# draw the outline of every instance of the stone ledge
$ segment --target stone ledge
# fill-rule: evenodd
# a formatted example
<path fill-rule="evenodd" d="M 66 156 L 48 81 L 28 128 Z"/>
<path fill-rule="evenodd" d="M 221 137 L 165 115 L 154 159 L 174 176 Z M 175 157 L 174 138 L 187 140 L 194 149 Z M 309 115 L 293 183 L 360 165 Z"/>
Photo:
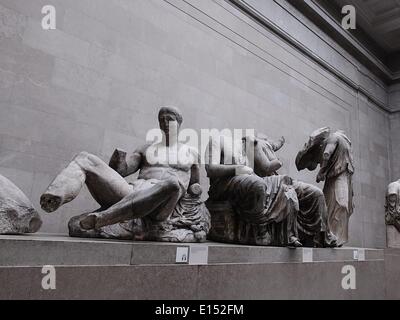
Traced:
<path fill-rule="evenodd" d="M 385 278 L 385 263 L 381 260 L 350 263 L 356 269 L 357 290 L 344 290 L 341 285 L 344 276 L 341 269 L 349 262 L 240 264 L 190 265 L 148 265 L 126 266 L 56 266 L 56 290 L 42 290 L 41 283 L 44 276 L 41 267 L 0 267 L 0 299 L 199 299 L 204 300 L 245 299 L 386 299 L 397 295 L 399 281 L 390 283 Z M 392 276 L 391 281 L 396 279 Z"/>
<path fill-rule="evenodd" d="M 176 247 L 208 247 L 208 264 L 246 264 L 283 263 L 303 263 L 303 248 L 294 249 L 281 247 L 273 247 L 238 245 L 210 242 L 200 244 L 149 242 L 138 242 L 115 240 L 73 238 L 61 235 L 35 234 L 33 235 L 11 236 L 0 236 L 0 266 L 41 266 L 45 265 L 72 266 L 151 265 L 167 265 L 176 264 Z M 354 252 L 360 248 L 312 248 L 313 262 L 332 262 L 357 261 L 354 257 Z M 365 261 L 375 261 L 384 259 L 384 249 L 367 249 L 365 250 Z"/>
<path fill-rule="evenodd" d="M 189 244 L 138 242 L 111 240 L 71 238 L 64 236 L 34 234 L 21 236 L 0 236 L 0 299 L 199 299 L 203 300 L 218 299 L 399 299 L 400 273 L 400 249 L 364 249 L 366 261 L 357 261 L 353 259 L 353 252 L 358 248 L 312 249 L 314 263 L 303 263 L 303 249 L 234 245 L 210 242 L 202 244 L 190 244 L 191 247 L 207 246 L 209 255 L 208 265 L 189 265 L 175 264 L 176 247 Z M 43 277 L 42 266 L 48 264 L 56 266 L 56 290 L 44 290 L 41 286 Z M 344 290 L 341 284 L 344 276 L 342 272 L 345 265 L 352 265 L 356 271 L 357 288 L 353 290 Z"/>

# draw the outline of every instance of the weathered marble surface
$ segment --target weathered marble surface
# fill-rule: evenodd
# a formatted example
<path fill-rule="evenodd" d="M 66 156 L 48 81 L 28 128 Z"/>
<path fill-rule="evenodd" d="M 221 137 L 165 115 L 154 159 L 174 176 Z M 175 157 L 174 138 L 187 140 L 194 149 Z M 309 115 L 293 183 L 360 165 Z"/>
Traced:
<path fill-rule="evenodd" d="M 386 203 L 385 207 L 386 211 L 385 219 L 387 225 L 391 225 L 395 227 L 399 233 L 400 231 L 400 180 L 398 180 L 389 184 L 386 195 Z"/>
<path fill-rule="evenodd" d="M 8 179 L 1 175 L 0 176 L 0 234 L 12 234 L 33 233 L 39 230 L 42 224 L 41 218 L 25 194 L 13 183 Z"/>
<path fill-rule="evenodd" d="M 280 139 L 277 143 L 273 142 L 264 135 L 259 134 L 255 137 L 251 136 L 243 137 L 242 142 L 233 140 L 228 137 L 217 137 L 210 142 L 207 157 L 209 163 L 206 168 L 210 181 L 209 199 L 206 203 L 212 215 L 212 227 L 209 238 L 216 241 L 264 245 L 295 246 L 336 246 L 336 238 L 328 231 L 326 219 L 327 213 L 323 193 L 316 187 L 302 182 L 296 181 L 285 175 L 280 175 L 276 172 L 282 165 L 275 152 L 279 150 L 284 144 L 284 138 Z M 254 157 L 253 169 L 248 166 L 251 157 Z M 238 148 L 239 143 L 243 143 L 243 148 Z"/>
<path fill-rule="evenodd" d="M 174 209 L 173 213 L 164 221 L 157 222 L 145 217 L 143 218 L 132 219 L 127 221 L 88 230 L 83 229 L 80 223 L 89 213 L 74 217 L 68 223 L 69 232 L 70 236 L 89 238 L 101 238 L 127 240 L 140 240 L 170 242 L 202 242 L 206 240 L 207 233 L 210 229 L 211 219 L 207 208 L 201 200 L 201 190 L 200 185 L 196 184 L 191 186 L 186 194 L 180 200 Z"/>
<path fill-rule="evenodd" d="M 197 150 L 178 141 L 178 133 L 183 120 L 180 111 L 174 107 L 164 107 L 160 109 L 158 117 L 162 141 L 141 146 L 128 156 L 125 151 L 118 149 L 113 153 L 109 165 L 96 156 L 85 152 L 78 154 L 72 161 L 55 179 L 41 197 L 41 207 L 48 212 L 53 212 L 62 205 L 71 201 L 77 196 L 85 183 L 94 199 L 100 204 L 100 209 L 95 212 L 87 213 L 72 218 L 69 223 L 70 236 L 165 241 L 188 242 L 204 242 L 210 226 L 210 220 L 208 210 L 200 199 L 202 191 L 199 182 L 199 158 Z M 138 179 L 129 184 L 124 178 L 138 172 Z"/>
<path fill-rule="evenodd" d="M 220 242 L 254 245 L 277 246 L 285 246 L 289 245 L 289 241 L 288 223 L 286 219 L 279 222 L 275 222 L 260 224 L 250 223 L 240 218 L 240 213 L 236 210 L 235 210 L 230 201 L 207 201 L 206 203 L 211 215 L 212 227 L 208 236 L 209 240 Z"/>
<path fill-rule="evenodd" d="M 354 208 L 353 199 L 353 190 L 352 177 L 354 173 L 354 168 L 351 141 L 342 130 L 334 132 L 328 127 L 324 127 L 314 131 L 311 135 L 301 151 L 297 154 L 296 161 L 296 166 L 299 171 L 304 169 L 315 170 L 320 164 L 320 169 L 317 175 L 316 182 L 325 181 L 323 192 L 325 196 L 328 212 L 328 227 L 338 239 L 338 245 L 340 246 L 348 242 L 348 224 Z"/>

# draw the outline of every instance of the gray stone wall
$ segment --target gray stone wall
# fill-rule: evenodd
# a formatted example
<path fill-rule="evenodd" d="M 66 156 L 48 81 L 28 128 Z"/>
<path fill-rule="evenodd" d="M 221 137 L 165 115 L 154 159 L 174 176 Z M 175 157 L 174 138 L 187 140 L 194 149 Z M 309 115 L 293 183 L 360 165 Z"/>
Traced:
<path fill-rule="evenodd" d="M 398 114 L 395 114 L 390 117 L 391 139 L 391 153 L 392 155 L 391 160 L 392 172 L 391 177 L 391 181 L 394 181 L 400 179 L 400 123 L 400 113 L 396 113 Z"/>
<path fill-rule="evenodd" d="M 384 191 L 389 180 L 390 131 L 389 116 L 374 105 L 368 99 L 305 56 L 222 0 L 137 0 L 0 0 L 0 173 L 11 179 L 30 197 L 38 209 L 38 198 L 55 176 L 78 151 L 84 150 L 97 154 L 107 161 L 116 146 L 130 151 L 143 142 L 147 130 L 157 126 L 156 113 L 159 105 L 176 104 L 184 113 L 184 128 L 253 128 L 274 137 L 285 135 L 288 143 L 280 153 L 285 165 L 282 172 L 314 183 L 316 173 L 297 173 L 293 160 L 312 130 L 326 125 L 345 130 L 353 141 L 357 171 L 355 178 L 356 208 L 350 224 L 350 246 L 385 247 L 385 228 L 383 216 Z M 72 216 L 97 207 L 86 190 L 74 201 L 51 215 L 43 213 L 43 232 L 65 233 L 67 220 Z M 57 30 L 45 31 L 41 27 L 41 7 L 46 4 L 54 4 L 57 10 Z M 387 89 L 374 78 L 350 77 L 370 88 L 378 101 Z M 352 73 L 359 69 L 339 67 Z M 203 185 L 208 186 L 203 169 Z"/>
<path fill-rule="evenodd" d="M 400 83 L 396 83 L 398 84 L 391 85 L 388 90 L 388 103 L 392 110 L 400 110 Z"/>
<path fill-rule="evenodd" d="M 400 112 L 391 115 L 390 118 L 391 140 L 391 181 L 399 180 L 400 176 L 400 133 L 399 135 L 400 129 Z M 400 84 L 394 84 L 389 89 L 389 94 L 388 101 L 392 108 L 398 110 L 400 107 Z"/>

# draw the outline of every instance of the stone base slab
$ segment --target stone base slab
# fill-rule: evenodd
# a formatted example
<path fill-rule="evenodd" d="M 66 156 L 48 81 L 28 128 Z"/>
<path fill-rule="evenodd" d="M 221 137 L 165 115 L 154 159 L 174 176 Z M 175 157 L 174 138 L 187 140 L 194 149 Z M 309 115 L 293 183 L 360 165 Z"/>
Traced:
<path fill-rule="evenodd" d="M 400 232 L 392 225 L 387 225 L 387 246 L 390 248 L 400 248 Z"/>
<path fill-rule="evenodd" d="M 294 248 L 240 245 L 211 242 L 201 243 L 176 243 L 116 240 L 74 238 L 66 236 L 34 234 L 36 235 L 6 236 L 0 236 L 0 266 L 32 266 L 55 265 L 61 266 L 88 265 L 92 266 L 115 265 L 163 265 L 176 263 L 176 252 L 178 247 L 204 248 L 208 250 L 208 264 L 247 263 L 286 263 L 303 262 L 303 248 Z M 351 262 L 356 261 L 355 253 L 359 248 L 308 248 L 304 250 L 312 250 L 313 262 L 347 261 Z M 363 249 L 365 256 L 365 260 L 384 260 L 384 251 L 380 249 Z"/>
<path fill-rule="evenodd" d="M 346 248 L 324 249 L 291 249 L 287 248 L 234 245 L 208 242 L 204 244 L 181 244 L 82 239 L 60 236 L 38 235 L 26 235 L 22 236 L 0 236 L 0 299 L 374 299 L 399 298 L 400 278 L 400 250 Z M 189 246 L 191 251 L 207 248 L 208 259 L 198 264 L 176 264 L 176 248 Z M 44 290 L 41 285 L 43 277 L 42 265 L 54 265 L 56 272 L 56 290 Z M 342 268 L 347 265 L 353 265 L 356 271 L 356 290 L 346 290 L 342 289 Z M 311 262 L 302 262 L 311 257 Z"/>

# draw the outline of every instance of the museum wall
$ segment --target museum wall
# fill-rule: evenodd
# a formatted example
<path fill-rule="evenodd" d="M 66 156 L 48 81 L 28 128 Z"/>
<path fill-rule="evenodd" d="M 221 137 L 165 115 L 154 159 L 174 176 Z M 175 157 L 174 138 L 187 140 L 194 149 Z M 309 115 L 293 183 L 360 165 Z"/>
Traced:
<path fill-rule="evenodd" d="M 392 156 L 391 160 L 392 170 L 392 176 L 390 180 L 395 181 L 400 179 L 400 133 L 399 135 L 400 129 L 400 113 L 396 113 L 390 117 L 391 139 Z"/>
<path fill-rule="evenodd" d="M 390 116 L 391 140 L 391 147 L 392 159 L 391 157 L 392 175 L 391 180 L 394 181 L 400 179 L 400 133 L 399 135 L 400 129 L 400 111 Z M 389 88 L 389 95 L 388 100 L 393 109 L 400 110 L 400 83 L 397 84 L 393 85 Z"/>
<path fill-rule="evenodd" d="M 309 58 L 223 0 L 143 0 L 139 1 L 125 0 L 0 0 L 0 173 L 14 181 L 32 200 L 39 210 L 39 197 L 57 173 L 80 151 L 85 150 L 98 155 L 107 162 L 115 147 L 131 150 L 145 141 L 146 131 L 157 126 L 156 114 L 159 106 L 172 104 L 180 107 L 184 115 L 184 127 L 199 130 L 203 128 L 253 128 L 274 138 L 284 135 L 288 144 L 279 152 L 285 166 L 279 171 L 314 184 L 316 172 L 297 172 L 294 163 L 295 156 L 313 130 L 322 126 L 345 130 L 353 142 L 356 167 L 355 182 L 355 212 L 350 221 L 350 246 L 384 247 L 386 243 L 384 219 L 384 192 L 390 177 L 390 153 L 397 142 L 389 143 L 390 131 L 397 122 L 371 101 L 386 101 L 386 87 L 360 66 L 355 59 L 346 55 L 330 41 L 320 39 L 321 45 L 309 35 L 293 34 L 300 41 L 311 41 L 317 51 L 330 57 L 328 62 L 352 81 L 365 89 L 362 93 L 340 80 L 336 75 Z M 41 211 L 44 222 L 41 231 L 49 233 L 66 233 L 70 216 L 98 208 L 86 190 L 76 200 L 50 215 Z M 44 31 L 41 27 L 41 7 L 46 4 L 54 4 L 57 10 L 57 30 Z M 286 10 L 283 6 L 276 6 L 268 13 L 275 17 Z M 300 30 L 293 19 L 287 21 L 289 30 Z M 202 170 L 202 184 L 207 190 L 207 178 Z M 253 6 L 263 2 L 254 0 Z"/>

